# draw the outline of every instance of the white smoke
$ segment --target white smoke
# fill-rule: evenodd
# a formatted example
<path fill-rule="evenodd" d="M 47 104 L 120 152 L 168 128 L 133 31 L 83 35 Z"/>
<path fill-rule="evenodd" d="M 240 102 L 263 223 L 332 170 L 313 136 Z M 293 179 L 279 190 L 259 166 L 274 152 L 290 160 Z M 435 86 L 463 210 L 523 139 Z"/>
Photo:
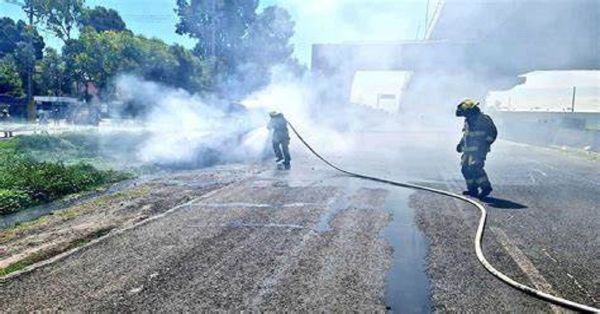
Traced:
<path fill-rule="evenodd" d="M 145 81 L 130 75 L 121 75 L 116 81 L 119 100 L 124 102 L 135 101 L 151 108 L 148 114 L 143 120 L 144 128 L 148 134 L 147 138 L 135 156 L 142 162 L 167 165 L 174 164 L 195 164 L 202 165 L 211 162 L 210 158 L 220 161 L 239 160 L 243 158 L 248 160 L 260 158 L 260 154 L 265 138 L 257 137 L 255 133 L 248 133 L 257 128 L 260 123 L 252 112 L 241 112 L 229 111 L 229 104 L 224 100 L 206 99 L 198 95 L 194 95 L 182 90 L 168 87 L 152 82 Z M 236 145 L 241 140 L 242 145 Z"/>

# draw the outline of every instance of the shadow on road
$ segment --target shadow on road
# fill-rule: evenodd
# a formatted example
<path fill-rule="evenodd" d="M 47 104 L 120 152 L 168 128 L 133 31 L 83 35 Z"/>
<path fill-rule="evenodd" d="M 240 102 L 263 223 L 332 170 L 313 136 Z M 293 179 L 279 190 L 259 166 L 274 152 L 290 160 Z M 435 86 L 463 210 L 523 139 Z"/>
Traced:
<path fill-rule="evenodd" d="M 494 208 L 505 209 L 523 209 L 528 208 L 527 206 L 522 204 L 518 203 L 508 200 L 492 197 L 487 197 L 482 199 L 480 199 L 484 202 L 489 206 Z"/>

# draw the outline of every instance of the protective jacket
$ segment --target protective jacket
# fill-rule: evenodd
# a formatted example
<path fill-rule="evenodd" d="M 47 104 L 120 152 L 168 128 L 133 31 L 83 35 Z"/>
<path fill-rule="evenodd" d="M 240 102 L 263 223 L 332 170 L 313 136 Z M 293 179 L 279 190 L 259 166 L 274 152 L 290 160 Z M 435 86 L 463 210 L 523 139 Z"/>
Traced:
<path fill-rule="evenodd" d="M 290 139 L 287 125 L 287 121 L 281 113 L 277 115 L 272 117 L 267 127 L 274 132 L 272 138 L 273 142 L 289 142 Z"/>
<path fill-rule="evenodd" d="M 484 114 L 477 110 L 476 112 L 466 117 L 463 129 L 463 136 L 457 147 L 458 152 L 476 157 L 481 157 L 485 158 L 486 154 L 490 151 L 490 147 L 495 141 L 497 137 L 497 129 L 493 121 L 489 116 Z"/>

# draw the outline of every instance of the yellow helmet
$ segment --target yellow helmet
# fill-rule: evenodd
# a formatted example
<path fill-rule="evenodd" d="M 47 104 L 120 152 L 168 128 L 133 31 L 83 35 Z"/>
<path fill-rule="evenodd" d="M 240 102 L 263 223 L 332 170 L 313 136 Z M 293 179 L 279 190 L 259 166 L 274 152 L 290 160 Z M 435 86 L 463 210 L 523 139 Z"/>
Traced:
<path fill-rule="evenodd" d="M 459 105 L 458 107 L 463 110 L 467 110 L 472 109 L 478 106 L 480 103 L 475 101 L 471 99 L 464 99 Z"/>

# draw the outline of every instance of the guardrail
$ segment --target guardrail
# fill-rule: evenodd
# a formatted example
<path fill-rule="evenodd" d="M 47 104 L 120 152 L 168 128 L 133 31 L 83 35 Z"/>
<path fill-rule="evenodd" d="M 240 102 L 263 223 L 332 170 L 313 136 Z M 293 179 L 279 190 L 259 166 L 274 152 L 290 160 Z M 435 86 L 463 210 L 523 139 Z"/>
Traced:
<path fill-rule="evenodd" d="M 503 111 L 496 111 L 489 113 L 497 122 L 502 137 L 509 140 L 531 144 L 545 146 L 563 146 L 591 151 L 600 152 L 600 112 L 578 112 L 574 113 L 568 112 L 535 112 Z"/>

